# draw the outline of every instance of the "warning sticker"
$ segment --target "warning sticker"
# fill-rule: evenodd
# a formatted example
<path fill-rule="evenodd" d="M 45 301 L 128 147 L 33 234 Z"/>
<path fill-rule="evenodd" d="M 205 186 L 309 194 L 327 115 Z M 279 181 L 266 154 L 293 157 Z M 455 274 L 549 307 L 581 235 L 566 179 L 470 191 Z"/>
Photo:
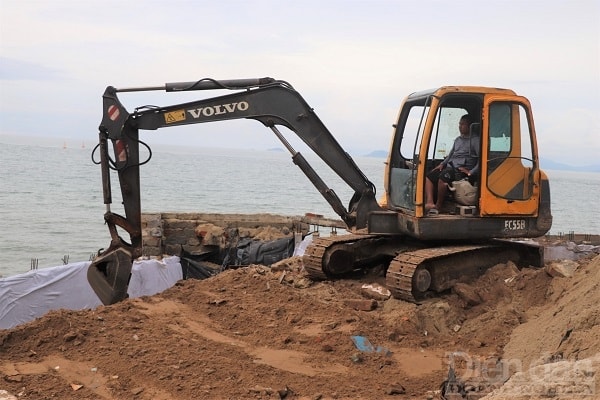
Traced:
<path fill-rule="evenodd" d="M 186 119 L 185 112 L 184 110 L 175 110 L 177 111 L 168 112 L 164 113 L 164 117 L 167 124 L 172 123 L 183 121 Z"/>
<path fill-rule="evenodd" d="M 119 108 L 114 105 L 110 105 L 108 108 L 108 115 L 109 117 L 112 121 L 116 121 L 120 114 Z"/>

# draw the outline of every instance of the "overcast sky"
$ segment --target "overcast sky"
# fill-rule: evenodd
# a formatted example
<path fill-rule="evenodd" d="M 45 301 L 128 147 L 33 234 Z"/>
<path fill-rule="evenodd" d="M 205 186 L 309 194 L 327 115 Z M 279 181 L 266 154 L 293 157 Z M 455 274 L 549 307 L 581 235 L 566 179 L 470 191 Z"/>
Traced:
<path fill-rule="evenodd" d="M 403 97 L 412 92 L 444 85 L 479 85 L 511 88 L 532 101 L 541 157 L 573 165 L 597 164 L 600 147 L 600 0 L 562 1 L 462 0 L 454 1 L 340 1 L 336 0 L 192 1 L 0 0 L 0 134 L 65 138 L 91 143 L 97 140 L 97 128 L 102 116 L 101 97 L 105 87 L 153 86 L 175 81 L 193 81 L 208 77 L 218 79 L 272 77 L 290 82 L 313 108 L 343 147 L 355 154 L 388 149 L 392 126 Z M 142 139 L 156 147 L 162 144 L 265 149 L 281 146 L 271 132 L 255 121 L 236 121 L 167 129 L 143 134 Z M 147 104 L 168 105 L 190 100 L 206 93 L 183 98 L 173 93 L 144 93 L 121 98 L 128 109 Z"/>

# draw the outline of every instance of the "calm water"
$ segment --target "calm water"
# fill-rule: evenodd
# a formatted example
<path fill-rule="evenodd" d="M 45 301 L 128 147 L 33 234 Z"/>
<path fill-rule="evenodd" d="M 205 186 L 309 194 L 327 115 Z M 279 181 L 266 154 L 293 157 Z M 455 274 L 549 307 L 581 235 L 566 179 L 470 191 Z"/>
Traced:
<path fill-rule="evenodd" d="M 32 258 L 38 259 L 39 268 L 60 265 L 66 255 L 70 262 L 89 260 L 91 254 L 109 245 L 109 235 L 103 220 L 104 209 L 99 167 L 91 162 L 91 149 L 31 146 L 0 143 L 0 275 L 7 276 L 29 271 Z M 220 149 L 162 150 L 154 146 L 152 161 L 141 168 L 142 182 L 142 208 L 144 212 L 229 212 L 252 213 L 265 212 L 288 215 L 300 215 L 311 212 L 335 218 L 335 213 L 293 162 L 288 153 L 280 152 Z M 600 196 L 600 173 L 545 171 L 550 175 L 554 221 L 551 233 L 570 232 L 600 234 L 600 208 L 597 203 Z M 343 182 L 318 161 L 306 154 L 326 183 L 331 186 L 346 206 L 352 194 Z M 383 159 L 362 157 L 354 159 L 378 188 L 378 198 L 383 192 Z M 116 175 L 113 175 L 113 211 L 121 214 Z"/>

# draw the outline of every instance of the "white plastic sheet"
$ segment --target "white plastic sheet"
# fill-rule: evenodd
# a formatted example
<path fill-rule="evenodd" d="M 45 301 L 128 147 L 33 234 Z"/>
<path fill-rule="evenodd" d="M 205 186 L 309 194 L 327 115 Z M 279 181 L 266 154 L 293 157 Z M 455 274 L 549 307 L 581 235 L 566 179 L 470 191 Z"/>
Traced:
<path fill-rule="evenodd" d="M 79 310 L 96 308 L 102 304 L 87 281 L 87 268 L 91 262 L 79 262 L 66 265 L 41 269 L 10 277 L 0 279 L 0 329 L 7 329 L 45 315 L 49 311 L 58 309 Z M 134 262 L 128 293 L 131 298 L 156 294 L 170 287 L 183 278 L 179 257 L 169 257 L 162 260 L 143 260 Z"/>
<path fill-rule="evenodd" d="M 307 247 L 311 244 L 313 239 L 313 235 L 307 235 L 296 247 L 294 250 L 293 256 L 303 256 Z"/>
<path fill-rule="evenodd" d="M 133 264 L 131 280 L 128 289 L 128 294 L 130 298 L 153 295 L 161 292 L 171 287 L 178 281 L 184 279 L 179 257 L 174 256 L 158 260 L 151 260 L 137 261 Z"/>

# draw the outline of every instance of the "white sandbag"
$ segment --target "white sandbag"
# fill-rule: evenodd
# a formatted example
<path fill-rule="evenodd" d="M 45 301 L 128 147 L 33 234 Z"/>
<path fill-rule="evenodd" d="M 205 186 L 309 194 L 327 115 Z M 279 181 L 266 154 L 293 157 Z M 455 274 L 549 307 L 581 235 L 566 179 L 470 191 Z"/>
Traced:
<path fill-rule="evenodd" d="M 49 311 L 58 309 L 79 310 L 96 308 L 102 304 L 87 281 L 87 268 L 91 263 L 87 261 L 30 271 L 23 274 L 0 279 L 0 329 L 7 329 L 45 315 Z M 183 278 L 179 257 L 166 257 L 162 260 L 143 260 L 134 262 L 128 293 L 130 298 L 156 294 L 170 287 Z"/>
<path fill-rule="evenodd" d="M 163 291 L 173 286 L 178 281 L 183 279 L 183 275 L 179 257 L 174 256 L 165 258 L 161 260 L 146 260 L 134 262 L 132 269 L 132 274 L 128 290 L 128 294 L 130 298 L 153 295 Z"/>

